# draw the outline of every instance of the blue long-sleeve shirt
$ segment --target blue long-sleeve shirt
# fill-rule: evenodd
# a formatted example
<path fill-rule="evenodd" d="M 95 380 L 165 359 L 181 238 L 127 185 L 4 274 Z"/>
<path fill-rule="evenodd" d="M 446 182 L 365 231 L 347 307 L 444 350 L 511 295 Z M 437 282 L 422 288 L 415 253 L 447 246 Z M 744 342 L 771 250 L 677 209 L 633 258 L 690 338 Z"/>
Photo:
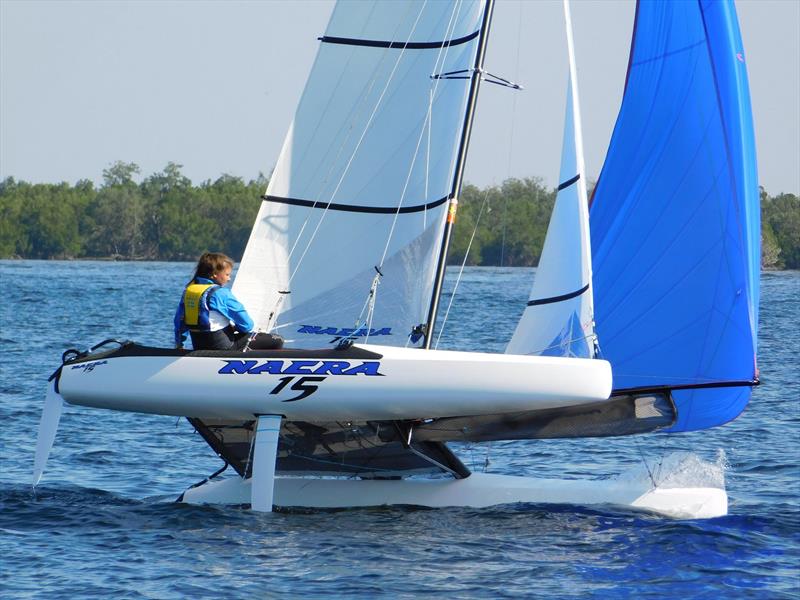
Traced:
<path fill-rule="evenodd" d="M 211 296 L 208 302 L 209 310 L 218 312 L 234 324 L 237 329 L 242 332 L 251 332 L 255 324 L 240 301 L 236 299 L 229 288 L 223 287 L 218 287 Z M 183 346 L 186 340 L 190 328 L 185 324 L 184 315 L 184 299 L 182 294 L 174 319 L 174 334 L 176 346 Z M 197 277 L 192 281 L 198 284 L 217 285 L 214 281 L 201 277 Z"/>

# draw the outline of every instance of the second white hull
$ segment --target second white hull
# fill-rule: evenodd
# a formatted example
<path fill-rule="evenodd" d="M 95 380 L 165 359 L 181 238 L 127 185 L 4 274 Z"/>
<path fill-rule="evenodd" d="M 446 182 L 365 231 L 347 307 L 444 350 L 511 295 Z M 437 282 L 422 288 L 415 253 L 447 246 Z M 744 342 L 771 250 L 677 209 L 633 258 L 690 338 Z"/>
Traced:
<path fill-rule="evenodd" d="M 541 479 L 493 474 L 474 473 L 465 479 L 417 479 L 384 481 L 279 477 L 275 479 L 274 502 L 277 507 L 337 508 L 394 505 L 411 505 L 437 508 L 450 507 L 467 507 L 482 508 L 505 504 L 524 503 L 627 506 L 681 519 L 712 518 L 727 515 L 727 495 L 724 489 L 708 487 L 660 488 L 641 481 L 597 479 L 585 480 Z M 234 477 L 204 484 L 186 491 L 181 498 L 184 503 L 249 505 L 251 497 L 251 480 Z"/>

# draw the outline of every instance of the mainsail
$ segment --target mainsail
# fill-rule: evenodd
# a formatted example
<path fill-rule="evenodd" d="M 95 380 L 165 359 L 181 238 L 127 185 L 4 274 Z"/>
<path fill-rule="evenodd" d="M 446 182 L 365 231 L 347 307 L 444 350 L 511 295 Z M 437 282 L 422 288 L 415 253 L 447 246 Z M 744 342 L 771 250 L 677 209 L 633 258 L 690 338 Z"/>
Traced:
<path fill-rule="evenodd" d="M 595 357 L 595 348 L 591 280 L 591 257 L 585 172 L 576 69 L 569 6 L 566 0 L 564 4 L 569 62 L 566 110 L 559 182 L 556 200 L 527 306 L 507 348 L 505 353 L 556 356 Z"/>
<path fill-rule="evenodd" d="M 270 183 L 242 260 L 234 288 L 261 328 L 272 328 L 298 346 L 316 346 L 349 337 L 387 345 L 406 345 L 413 328 L 426 322 L 433 293 L 435 275 L 449 203 L 454 194 L 459 148 L 467 122 L 474 62 L 481 42 L 485 3 L 475 0 L 448 3 L 418 0 L 390 2 L 341 1 L 336 5 Z"/>
<path fill-rule="evenodd" d="M 744 53 L 732 0 L 683 2 L 651 1 L 638 3 L 625 93 L 605 163 L 593 197 L 591 219 L 595 296 L 595 317 L 603 357 L 612 362 L 615 389 L 656 388 L 671 390 L 678 416 L 672 432 L 717 426 L 736 417 L 745 408 L 758 375 L 755 362 L 759 292 L 760 221 L 754 138 Z"/>

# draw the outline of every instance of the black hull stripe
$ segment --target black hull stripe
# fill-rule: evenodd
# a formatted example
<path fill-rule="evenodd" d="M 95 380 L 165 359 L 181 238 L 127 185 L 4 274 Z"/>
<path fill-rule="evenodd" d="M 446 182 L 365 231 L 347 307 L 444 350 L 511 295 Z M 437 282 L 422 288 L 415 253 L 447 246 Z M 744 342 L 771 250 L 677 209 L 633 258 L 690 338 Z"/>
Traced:
<path fill-rule="evenodd" d="M 312 208 L 325 209 L 337 211 L 366 213 L 377 214 L 405 214 L 419 212 L 433 209 L 447 202 L 450 198 L 447 196 L 426 204 L 395 207 L 362 206 L 334 203 L 329 204 L 323 201 L 312 201 L 308 200 L 273 196 L 262 196 L 262 200 L 278 203 Z"/>
<path fill-rule="evenodd" d="M 628 388 L 612 389 L 612 396 L 621 395 L 628 395 L 654 393 L 665 393 L 674 391 L 740 387 L 755 387 L 760 385 L 760 380 L 756 379 L 752 380 L 737 380 L 689 384 L 650 386 L 644 386 Z"/>
<path fill-rule="evenodd" d="M 570 293 L 558 296 L 534 300 L 530 300 L 527 304 L 527 306 L 533 306 L 554 303 L 570 299 L 578 296 L 586 292 L 589 288 L 589 283 L 580 289 Z"/>
<path fill-rule="evenodd" d="M 479 30 L 467 35 L 456 39 L 431 42 L 397 42 L 377 40 L 369 40 L 328 36 L 323 36 L 318 38 L 321 42 L 325 43 L 395 49 L 435 49 L 463 44 L 472 40 L 478 36 Z"/>
<path fill-rule="evenodd" d="M 563 182 L 558 186 L 557 191 L 560 191 L 564 189 L 569 187 L 577 182 L 580 178 L 580 174 L 575 175 L 575 176 L 568 180 Z"/>

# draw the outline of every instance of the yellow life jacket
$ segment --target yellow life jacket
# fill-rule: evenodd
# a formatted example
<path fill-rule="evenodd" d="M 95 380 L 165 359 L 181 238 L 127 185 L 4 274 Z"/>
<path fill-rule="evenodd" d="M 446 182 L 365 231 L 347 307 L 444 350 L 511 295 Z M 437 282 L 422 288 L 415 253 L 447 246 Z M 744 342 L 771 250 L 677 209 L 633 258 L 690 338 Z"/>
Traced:
<path fill-rule="evenodd" d="M 191 328 L 208 331 L 210 326 L 209 321 L 208 294 L 211 288 L 216 288 L 220 286 L 213 284 L 201 284 L 191 283 L 185 289 L 183 298 L 184 312 L 184 322 Z"/>

